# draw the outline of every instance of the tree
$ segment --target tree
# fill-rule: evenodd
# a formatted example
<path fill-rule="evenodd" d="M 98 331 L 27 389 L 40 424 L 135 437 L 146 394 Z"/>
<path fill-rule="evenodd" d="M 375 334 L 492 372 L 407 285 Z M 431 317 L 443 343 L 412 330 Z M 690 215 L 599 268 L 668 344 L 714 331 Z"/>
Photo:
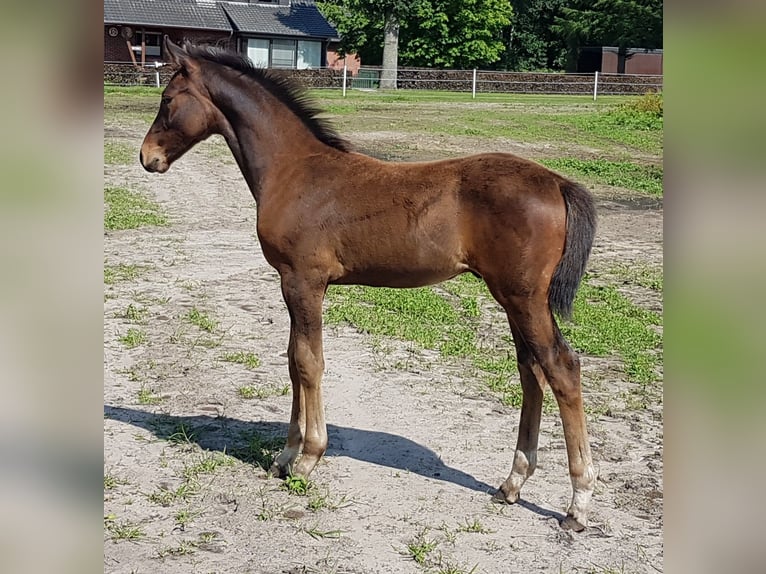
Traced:
<path fill-rule="evenodd" d="M 324 14 L 338 29 L 343 39 L 342 47 L 346 53 L 363 47 L 363 42 L 371 40 L 376 36 L 375 31 L 379 25 L 383 31 L 382 70 L 380 88 L 385 89 L 395 89 L 398 61 L 400 23 L 418 10 L 422 4 L 427 4 L 428 0 L 330 0 L 316 3 Z"/>
<path fill-rule="evenodd" d="M 568 7 L 563 7 L 561 17 L 557 17 L 553 28 L 567 44 L 569 50 L 568 69 L 573 70 L 576 65 L 580 47 L 589 45 L 618 46 L 620 60 L 623 66 L 627 48 L 661 48 L 663 39 L 662 31 L 663 15 L 662 10 L 663 4 L 662 0 L 598 0 L 594 1 L 576 0 Z"/>
<path fill-rule="evenodd" d="M 567 45 L 552 29 L 556 19 L 561 13 L 568 0 L 511 0 L 513 11 L 512 21 L 505 33 L 505 44 L 507 48 L 501 65 L 506 69 L 518 71 L 559 70 L 563 68 L 566 61 Z"/>
<path fill-rule="evenodd" d="M 488 66 L 500 61 L 506 49 L 502 32 L 509 27 L 513 10 L 509 0 L 433 0 L 423 4 L 403 30 L 405 40 L 402 52 L 402 59 L 406 64 L 416 66 L 429 66 L 465 69 Z"/>
<path fill-rule="evenodd" d="M 405 65 L 471 68 L 490 65 L 500 60 L 505 50 L 502 31 L 509 26 L 512 10 L 510 0 L 413 0 L 406 2 L 391 0 L 331 0 L 317 3 L 325 16 L 336 26 L 342 37 L 341 48 L 346 52 L 358 52 L 364 62 L 382 62 L 384 70 L 381 87 L 390 86 L 394 81 L 397 62 Z M 389 74 L 394 69 L 393 81 Z"/>

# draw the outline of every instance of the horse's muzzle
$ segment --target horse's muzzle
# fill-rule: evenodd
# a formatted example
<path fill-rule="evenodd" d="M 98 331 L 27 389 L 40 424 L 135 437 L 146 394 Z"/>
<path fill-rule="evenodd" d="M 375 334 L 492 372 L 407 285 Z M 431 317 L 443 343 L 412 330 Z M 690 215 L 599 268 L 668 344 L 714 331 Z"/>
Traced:
<path fill-rule="evenodd" d="M 169 169 L 169 165 L 165 157 L 159 154 L 151 153 L 144 154 L 144 150 L 142 149 L 139 155 L 140 162 L 144 169 L 149 172 L 164 173 Z"/>

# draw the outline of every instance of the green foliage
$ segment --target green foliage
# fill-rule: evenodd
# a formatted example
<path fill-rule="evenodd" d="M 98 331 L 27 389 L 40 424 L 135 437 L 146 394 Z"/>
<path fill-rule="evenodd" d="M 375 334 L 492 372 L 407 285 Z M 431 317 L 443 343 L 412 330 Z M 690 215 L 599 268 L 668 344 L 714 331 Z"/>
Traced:
<path fill-rule="evenodd" d="M 110 230 L 118 230 L 133 229 L 145 226 L 161 226 L 167 224 L 167 218 L 162 214 L 158 205 L 140 194 L 121 187 L 106 187 L 104 191 L 104 199 L 107 209 L 104 218 L 104 228 Z"/>
<path fill-rule="evenodd" d="M 208 315 L 194 307 L 186 314 L 186 319 L 192 324 L 207 332 L 213 332 L 217 327 L 217 322 Z"/>
<path fill-rule="evenodd" d="M 290 475 L 284 479 L 283 487 L 288 493 L 300 496 L 305 496 L 314 488 L 314 484 L 305 477 L 298 475 Z"/>
<path fill-rule="evenodd" d="M 147 338 L 145 332 L 135 328 L 130 328 L 125 335 L 121 336 L 119 340 L 129 349 L 134 348 L 146 342 Z"/>
<path fill-rule="evenodd" d="M 251 370 L 257 369 L 260 365 L 260 359 L 252 352 L 239 351 L 235 352 L 226 353 L 220 358 L 224 361 L 240 364 Z"/>
<path fill-rule="evenodd" d="M 508 0 L 421 0 L 409 1 L 387 0 L 335 0 L 316 3 L 324 14 L 337 28 L 341 34 L 343 52 L 358 52 L 366 65 L 377 65 L 382 61 L 383 25 L 387 15 L 394 14 L 400 23 L 399 48 L 399 64 L 410 66 L 429 66 L 455 68 L 467 68 L 489 65 L 499 60 L 505 49 L 501 32 L 510 25 L 512 9 Z"/>
<path fill-rule="evenodd" d="M 138 153 L 135 146 L 123 143 L 108 141 L 104 143 L 104 165 L 110 165 L 131 164 L 137 161 Z"/>
<path fill-rule="evenodd" d="M 244 436 L 245 446 L 235 449 L 234 454 L 241 460 L 254 463 L 266 471 L 270 468 L 281 449 L 284 445 L 284 438 L 280 438 L 269 436 L 265 436 L 255 433 L 251 433 Z"/>
<path fill-rule="evenodd" d="M 663 170 L 661 166 L 651 165 L 642 165 L 625 162 L 618 162 L 598 159 L 592 160 L 583 160 L 572 158 L 557 158 L 555 159 L 540 160 L 540 162 L 550 168 L 575 177 L 580 177 L 593 182 L 644 192 L 654 195 L 663 195 Z"/>
<path fill-rule="evenodd" d="M 552 30 L 568 45 L 569 55 L 568 69 L 573 70 L 580 47 L 587 46 L 616 46 L 623 50 L 627 48 L 663 48 L 663 0 L 574 0 L 561 9 L 561 13 L 557 15 Z"/>
<path fill-rule="evenodd" d="M 662 358 L 662 338 L 656 327 L 662 326 L 662 317 L 657 313 L 645 310 L 634 305 L 613 286 L 596 286 L 584 281 L 576 297 L 573 322 L 560 325 L 562 333 L 576 350 L 595 356 L 619 355 L 625 364 L 625 372 L 630 381 L 638 383 L 650 383 L 658 379 L 656 369 Z"/>
<path fill-rule="evenodd" d="M 503 57 L 502 66 L 505 69 L 524 72 L 529 71 L 550 71 L 563 69 L 566 62 L 566 45 L 552 29 L 556 18 L 560 13 L 567 0 L 511 0 L 513 11 L 512 26 L 504 30 L 504 39 L 508 49 Z"/>

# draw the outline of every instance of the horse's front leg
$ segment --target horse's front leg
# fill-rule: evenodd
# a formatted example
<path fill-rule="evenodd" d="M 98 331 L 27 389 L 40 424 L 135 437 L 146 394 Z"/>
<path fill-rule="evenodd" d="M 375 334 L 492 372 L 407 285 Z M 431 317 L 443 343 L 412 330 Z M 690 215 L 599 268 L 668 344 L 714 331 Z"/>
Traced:
<path fill-rule="evenodd" d="M 288 348 L 288 361 L 293 393 L 291 418 L 286 447 L 276 459 L 271 469 L 272 474 L 283 477 L 289 474 L 309 476 L 327 448 L 327 436 L 321 390 L 321 381 L 324 365 L 322 342 L 322 306 L 326 283 L 315 278 L 311 279 L 291 273 L 283 273 L 282 278 L 282 291 L 291 319 L 290 341 Z M 302 449 L 302 456 L 295 462 Z"/>

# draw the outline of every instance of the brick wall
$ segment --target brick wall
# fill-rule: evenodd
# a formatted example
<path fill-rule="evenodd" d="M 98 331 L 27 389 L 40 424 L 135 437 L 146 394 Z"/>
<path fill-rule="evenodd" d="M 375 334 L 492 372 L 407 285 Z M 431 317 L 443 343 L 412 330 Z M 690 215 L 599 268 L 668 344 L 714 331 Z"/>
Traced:
<path fill-rule="evenodd" d="M 234 48 L 234 44 L 231 40 L 229 32 L 219 31 L 205 31 L 181 29 L 160 29 L 147 27 L 145 32 L 154 32 L 166 34 L 176 43 L 188 40 L 194 43 L 201 43 L 215 45 L 222 48 Z M 125 39 L 120 35 L 113 37 L 109 36 L 108 31 L 112 26 L 104 25 L 104 62 L 132 62 L 129 48 Z M 158 58 L 147 57 L 146 62 L 152 62 Z M 134 30 L 141 29 L 132 26 Z M 120 26 L 115 26 L 120 30 Z"/>

